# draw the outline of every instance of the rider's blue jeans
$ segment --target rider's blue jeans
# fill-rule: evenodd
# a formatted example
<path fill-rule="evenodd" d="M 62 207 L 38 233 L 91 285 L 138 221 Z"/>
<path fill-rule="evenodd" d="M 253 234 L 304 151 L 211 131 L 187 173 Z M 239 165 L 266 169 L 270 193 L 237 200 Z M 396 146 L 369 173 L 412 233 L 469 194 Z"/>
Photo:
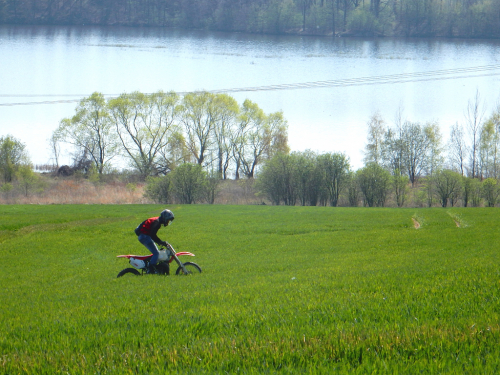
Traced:
<path fill-rule="evenodd" d="M 156 245 L 150 236 L 144 234 L 140 234 L 138 237 L 139 242 L 145 246 L 153 255 L 151 259 L 150 260 L 150 265 L 155 265 L 157 262 L 159 256 L 159 252 L 156 246 Z"/>

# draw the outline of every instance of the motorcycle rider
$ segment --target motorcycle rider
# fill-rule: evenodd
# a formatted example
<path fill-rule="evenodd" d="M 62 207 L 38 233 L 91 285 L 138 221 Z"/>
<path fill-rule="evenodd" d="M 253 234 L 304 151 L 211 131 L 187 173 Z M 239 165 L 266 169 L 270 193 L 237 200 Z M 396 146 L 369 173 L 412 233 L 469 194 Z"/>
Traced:
<path fill-rule="evenodd" d="M 166 246 L 171 252 L 172 249 L 169 243 L 158 238 L 157 233 L 161 226 L 168 226 L 170 222 L 174 220 L 174 215 L 170 210 L 166 209 L 161 212 L 160 217 L 153 217 L 144 221 L 135 229 L 135 233 L 137 234 L 139 242 L 145 246 L 153 255 L 149 263 L 147 273 L 155 273 L 155 266 L 158 260 L 159 254 L 158 248 L 155 244 Z"/>

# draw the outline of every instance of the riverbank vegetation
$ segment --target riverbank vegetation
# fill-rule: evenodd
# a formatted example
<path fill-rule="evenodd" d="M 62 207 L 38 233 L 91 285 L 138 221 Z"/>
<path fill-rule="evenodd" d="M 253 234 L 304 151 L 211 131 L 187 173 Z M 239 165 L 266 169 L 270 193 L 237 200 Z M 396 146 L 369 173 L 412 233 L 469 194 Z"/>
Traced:
<path fill-rule="evenodd" d="M 282 112 L 266 114 L 255 103 L 246 100 L 240 105 L 228 94 L 191 93 L 182 97 L 173 92 L 148 94 L 137 92 L 107 99 L 97 92 L 81 100 L 73 117 L 63 119 L 49 141 L 56 165 L 38 168 L 38 173 L 34 172 L 22 142 L 10 136 L 0 137 L 0 203 L 84 203 L 86 198 L 88 203 L 199 203 L 300 205 L 425 207 L 440 206 L 497 206 L 500 198 L 500 107 L 485 116 L 479 94 L 469 102 L 463 123 L 454 125 L 445 143 L 437 123 L 422 124 L 403 119 L 400 112 L 394 124 L 388 124 L 380 114 L 374 114 L 368 121 L 364 166 L 354 171 L 347 155 L 334 152 L 321 154 L 312 151 L 290 152 L 288 145 L 287 122 Z M 57 166 L 62 143 L 72 146 L 74 165 Z M 120 170 L 115 162 L 128 166 Z"/>
<path fill-rule="evenodd" d="M 472 373 L 495 374 L 500 371 L 499 261 L 500 217 L 495 210 L 484 208 L 412 209 L 241 206 L 171 205 L 177 220 L 163 233 L 178 251 L 192 251 L 204 272 L 193 277 L 138 276 L 115 278 L 120 270 L 129 266 L 118 254 L 141 254 L 145 251 L 132 230 L 146 217 L 157 215 L 164 206 L 152 205 L 4 205 L 0 207 L 0 250 L 10 272 L 1 272 L 0 372 L 7 374 L 117 374 L 312 373 L 371 374 L 375 373 L 440 374 Z"/>
<path fill-rule="evenodd" d="M 493 208 L 499 201 L 500 191 L 500 106 L 488 116 L 484 115 L 479 94 L 469 102 L 463 124 L 455 124 L 452 128 L 448 141 L 444 144 L 438 123 L 421 124 L 405 120 L 400 112 L 393 125 L 387 124 L 379 114 L 374 114 L 368 123 L 368 133 L 365 151 L 365 166 L 354 172 L 350 167 L 348 156 L 340 153 L 333 153 L 320 155 L 309 151 L 275 155 L 263 165 L 259 181 L 262 190 L 274 204 L 328 205 L 337 206 L 342 196 L 344 205 L 357 206 L 361 204 L 372 207 L 388 205 L 402 207 L 408 204 L 416 207 L 439 205 L 443 207 L 449 205 L 474 206 L 485 205 Z"/>
<path fill-rule="evenodd" d="M 106 0 L 97 2 L 89 0 L 63 0 L 56 2 L 49 0 L 1 0 L 0 5 L 0 23 L 43 24 L 154 26 L 257 33 L 286 34 L 377 36 L 389 35 L 422 37 L 500 38 L 500 2 L 493 0 L 453 0 L 447 1 L 413 0 L 268 0 L 259 1 L 239 0 L 152 0 L 144 1 L 134 0 L 124 1 Z"/>

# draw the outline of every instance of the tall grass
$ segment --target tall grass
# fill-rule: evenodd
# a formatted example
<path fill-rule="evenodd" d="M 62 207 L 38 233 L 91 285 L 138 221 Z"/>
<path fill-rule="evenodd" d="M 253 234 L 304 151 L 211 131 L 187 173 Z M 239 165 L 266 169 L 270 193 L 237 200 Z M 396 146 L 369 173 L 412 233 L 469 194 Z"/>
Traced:
<path fill-rule="evenodd" d="M 115 181 L 104 183 L 93 183 L 87 180 L 81 179 L 47 179 L 44 183 L 43 188 L 25 194 L 16 189 L 11 191 L 0 193 L 0 204 L 122 204 L 143 203 L 148 201 L 143 197 L 144 189 L 144 184 L 137 184 Z"/>
<path fill-rule="evenodd" d="M 30 189 L 27 194 L 19 187 L 6 191 L 0 191 L 0 204 L 127 204 L 154 203 L 144 196 L 145 183 L 134 183 L 116 180 L 102 182 L 96 181 L 92 182 L 82 178 L 52 178 L 44 176 L 40 181 L 40 186 Z M 217 190 L 215 202 L 219 204 L 249 204 L 262 203 L 262 198 L 257 197 L 253 185 L 253 180 L 243 179 L 238 181 L 230 180 L 221 181 Z"/>
<path fill-rule="evenodd" d="M 500 324 L 499 217 L 497 209 L 388 209 L 245 206 L 170 206 L 176 216 L 174 223 L 160 232 L 179 251 L 193 251 L 204 272 L 193 277 L 115 277 L 128 263 L 117 254 L 147 253 L 134 236 L 133 228 L 143 219 L 156 214 L 164 207 L 149 205 L 106 206 L 81 205 L 0 206 L 0 252 L 5 269 L 0 275 L 0 353 L 0 372 L 12 374 L 172 373 L 352 373 L 498 373 L 500 369 Z M 413 219 L 421 224 L 416 230 Z"/>

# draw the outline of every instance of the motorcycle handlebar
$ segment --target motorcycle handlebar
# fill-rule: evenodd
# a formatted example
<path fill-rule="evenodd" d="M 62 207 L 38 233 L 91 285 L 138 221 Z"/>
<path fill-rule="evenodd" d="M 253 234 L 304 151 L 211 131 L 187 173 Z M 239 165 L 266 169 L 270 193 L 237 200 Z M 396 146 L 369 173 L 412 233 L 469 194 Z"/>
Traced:
<path fill-rule="evenodd" d="M 175 251 L 173 247 L 169 244 L 166 245 L 166 246 L 162 244 L 163 245 L 161 245 L 159 250 L 169 250 L 175 254 Z"/>

